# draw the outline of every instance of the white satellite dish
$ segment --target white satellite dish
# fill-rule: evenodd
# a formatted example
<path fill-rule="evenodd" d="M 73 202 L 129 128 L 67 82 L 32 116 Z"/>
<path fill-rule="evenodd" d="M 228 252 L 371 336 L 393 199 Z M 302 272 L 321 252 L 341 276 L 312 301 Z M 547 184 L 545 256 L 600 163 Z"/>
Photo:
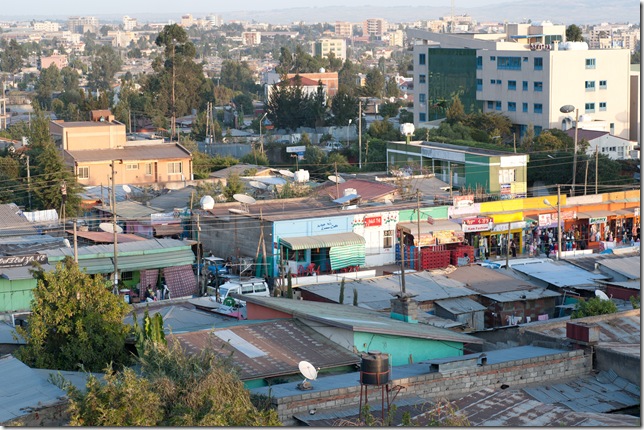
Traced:
<path fill-rule="evenodd" d="M 607 301 L 611 299 L 602 291 L 600 290 L 595 290 L 595 293 L 596 297 L 600 298 L 600 300 L 603 300 Z"/>
<path fill-rule="evenodd" d="M 292 178 L 293 176 L 294 178 L 294 173 L 288 170 L 279 170 L 279 173 L 284 176 Z"/>
<path fill-rule="evenodd" d="M 214 208 L 215 200 L 209 195 L 204 195 L 200 200 L 200 204 L 203 210 L 211 210 Z"/>
<path fill-rule="evenodd" d="M 99 228 L 103 231 L 111 233 L 114 233 L 114 225 L 111 223 L 99 223 Z M 116 233 L 123 233 L 123 229 L 120 226 L 116 225 Z"/>
<path fill-rule="evenodd" d="M 131 187 L 127 185 L 122 185 L 122 187 L 126 194 L 127 193 L 131 193 L 132 191 Z"/>
<path fill-rule="evenodd" d="M 253 197 L 243 194 L 235 194 L 234 193 L 233 198 L 237 201 L 244 204 L 251 205 L 256 203 L 256 201 Z"/>
<path fill-rule="evenodd" d="M 339 183 L 337 184 L 346 182 L 345 179 L 338 175 L 339 176 L 333 175 L 331 175 L 327 178 L 332 182 L 337 183 Z"/>
<path fill-rule="evenodd" d="M 251 181 L 253 180 L 249 181 L 249 185 L 254 188 L 258 189 L 263 190 L 267 189 L 268 186 L 266 184 L 256 181 Z"/>
<path fill-rule="evenodd" d="M 311 380 L 315 380 L 317 377 L 317 371 L 314 366 L 310 363 L 306 361 L 300 361 L 298 365 L 298 367 L 303 376 L 307 379 Z"/>

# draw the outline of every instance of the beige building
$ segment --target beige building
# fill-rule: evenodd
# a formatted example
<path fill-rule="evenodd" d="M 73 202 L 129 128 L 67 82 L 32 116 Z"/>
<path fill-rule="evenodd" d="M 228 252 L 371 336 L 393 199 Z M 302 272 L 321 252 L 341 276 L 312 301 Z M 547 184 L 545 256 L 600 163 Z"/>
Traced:
<path fill-rule="evenodd" d="M 40 70 L 49 68 L 52 64 L 56 65 L 59 70 L 60 70 L 68 65 L 68 59 L 67 55 L 52 55 L 47 57 L 41 57 L 38 62 L 39 68 Z"/>
<path fill-rule="evenodd" d="M 387 24 L 385 20 L 381 18 L 371 18 L 363 21 L 363 36 L 373 36 L 380 37 L 386 32 L 387 28 Z"/>
<path fill-rule="evenodd" d="M 74 122 L 54 121 L 50 122 L 50 132 L 56 144 L 62 151 L 66 164 L 72 168 L 80 184 L 84 186 L 101 185 L 108 185 L 111 174 L 111 163 L 115 161 L 116 169 L 115 177 L 116 184 L 128 184 L 137 185 L 185 181 L 192 179 L 192 157 L 189 151 L 177 143 L 166 143 L 162 140 L 127 140 L 124 124 L 114 120 L 109 111 L 93 111 L 93 120 Z"/>
<path fill-rule="evenodd" d="M 135 29 L 137 25 L 137 20 L 136 18 L 132 18 L 128 16 L 124 16 L 123 19 L 123 27 L 124 31 L 131 31 Z"/>
<path fill-rule="evenodd" d="M 246 46 L 250 46 L 259 45 L 261 42 L 261 32 L 255 31 L 251 31 L 249 32 L 242 32 L 241 36 L 242 40 L 242 44 Z"/>
<path fill-rule="evenodd" d="M 59 23 L 49 21 L 45 21 L 43 22 L 34 22 L 33 25 L 35 31 L 50 32 L 58 32 L 59 30 Z"/>
<path fill-rule="evenodd" d="M 331 52 L 336 56 L 334 57 L 344 61 L 347 57 L 346 39 L 340 39 L 322 38 L 315 42 L 312 42 L 311 46 L 312 46 L 311 52 L 313 56 L 327 57 Z"/>
<path fill-rule="evenodd" d="M 334 27 L 334 32 L 336 37 L 347 38 L 351 38 L 353 35 L 353 24 L 349 22 L 336 21 Z"/>
<path fill-rule="evenodd" d="M 74 33 L 84 34 L 87 32 L 97 33 L 99 29 L 99 20 L 95 17 L 81 17 L 75 16 L 68 18 L 67 24 L 68 30 Z"/>
<path fill-rule="evenodd" d="M 389 46 L 393 46 L 402 47 L 404 46 L 404 32 L 401 30 L 396 30 L 388 33 L 389 41 Z"/>

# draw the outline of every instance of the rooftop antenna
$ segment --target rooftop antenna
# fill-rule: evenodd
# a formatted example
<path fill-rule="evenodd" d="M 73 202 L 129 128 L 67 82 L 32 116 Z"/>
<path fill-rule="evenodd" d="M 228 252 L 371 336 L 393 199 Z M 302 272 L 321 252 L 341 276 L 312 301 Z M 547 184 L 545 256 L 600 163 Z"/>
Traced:
<path fill-rule="evenodd" d="M 304 381 L 298 384 L 297 388 L 301 390 L 309 390 L 313 388 L 311 383 L 306 379 L 313 380 L 317 380 L 317 371 L 315 367 L 310 363 L 306 361 L 299 361 L 298 367 L 301 373 L 305 377 Z"/>

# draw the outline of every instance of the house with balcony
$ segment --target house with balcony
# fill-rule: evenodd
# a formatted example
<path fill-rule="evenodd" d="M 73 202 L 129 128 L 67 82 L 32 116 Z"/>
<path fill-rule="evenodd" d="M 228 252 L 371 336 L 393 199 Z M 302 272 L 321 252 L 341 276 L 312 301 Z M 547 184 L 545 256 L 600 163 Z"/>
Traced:
<path fill-rule="evenodd" d="M 50 132 L 58 148 L 62 151 L 64 160 L 77 177 L 79 184 L 86 186 L 107 185 L 112 174 L 111 163 L 115 163 L 114 180 L 116 184 L 146 185 L 153 184 L 164 185 L 168 183 L 191 180 L 193 175 L 192 166 L 192 155 L 186 148 L 175 142 L 168 143 L 161 139 L 128 140 L 125 125 L 115 120 L 109 111 L 92 111 L 90 121 L 77 121 L 73 122 L 57 121 L 50 121 Z"/>

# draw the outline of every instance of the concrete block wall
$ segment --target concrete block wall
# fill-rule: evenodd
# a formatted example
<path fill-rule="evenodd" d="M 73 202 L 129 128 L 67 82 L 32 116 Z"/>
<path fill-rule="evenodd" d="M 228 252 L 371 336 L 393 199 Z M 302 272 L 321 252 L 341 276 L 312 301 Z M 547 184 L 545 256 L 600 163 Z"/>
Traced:
<path fill-rule="evenodd" d="M 391 380 L 390 387 L 402 386 L 399 396 L 415 395 L 423 398 L 436 400 L 443 399 L 454 399 L 487 387 L 498 388 L 504 384 L 516 389 L 531 384 L 555 381 L 588 374 L 592 369 L 592 356 L 580 349 L 557 354 L 518 360 L 496 364 L 472 367 L 447 373 L 429 373 L 407 378 Z M 284 425 L 296 425 L 293 415 L 307 412 L 313 408 L 323 410 L 329 408 L 339 408 L 349 406 L 358 406 L 360 402 L 360 384 L 355 386 L 317 392 L 304 393 L 288 397 L 272 398 L 271 401 Z M 378 407 L 381 403 L 381 388 L 374 386 L 368 386 L 368 403 Z"/>

